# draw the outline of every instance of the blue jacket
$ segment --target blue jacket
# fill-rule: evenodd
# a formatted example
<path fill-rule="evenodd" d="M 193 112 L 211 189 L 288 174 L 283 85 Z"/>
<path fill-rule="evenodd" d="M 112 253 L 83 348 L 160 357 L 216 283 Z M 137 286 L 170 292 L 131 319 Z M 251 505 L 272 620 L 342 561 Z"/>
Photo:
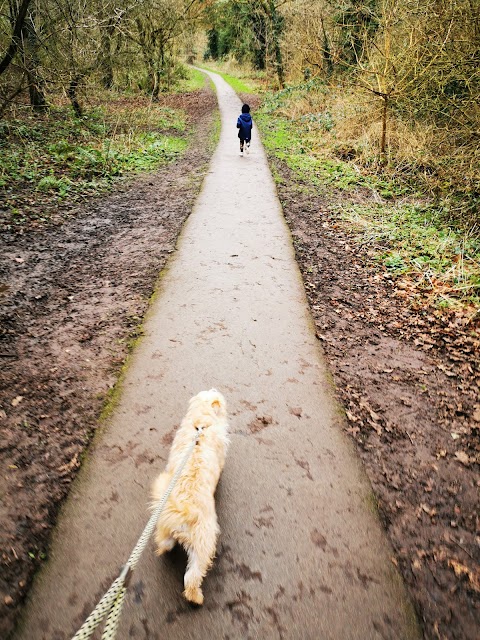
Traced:
<path fill-rule="evenodd" d="M 242 113 L 237 120 L 237 127 L 239 130 L 238 136 L 241 140 L 245 140 L 249 141 L 251 138 L 251 134 L 253 123 L 251 115 L 248 113 Z"/>

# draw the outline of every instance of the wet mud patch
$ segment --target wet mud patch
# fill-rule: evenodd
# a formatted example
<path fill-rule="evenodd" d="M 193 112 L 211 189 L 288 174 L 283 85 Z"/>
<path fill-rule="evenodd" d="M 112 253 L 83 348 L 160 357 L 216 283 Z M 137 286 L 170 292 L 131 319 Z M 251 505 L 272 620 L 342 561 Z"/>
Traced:
<path fill-rule="evenodd" d="M 258 620 L 254 614 L 252 597 L 243 590 L 240 590 L 235 599 L 226 603 L 227 608 L 230 612 L 233 626 L 240 626 L 245 634 L 248 632 L 250 623 Z"/>
<path fill-rule="evenodd" d="M 6 637 L 11 630 L 19 607 L 29 587 L 34 571 L 47 556 L 49 535 L 58 511 L 80 466 L 83 453 L 94 431 L 103 407 L 117 379 L 129 350 L 141 333 L 141 323 L 160 272 L 175 249 L 177 237 L 198 193 L 210 159 L 217 102 L 212 91 L 206 90 L 199 95 L 184 97 L 183 107 L 188 111 L 192 133 L 190 146 L 182 158 L 152 174 L 143 176 L 106 197 L 92 200 L 71 212 L 65 222 L 44 229 L 5 233 L 0 242 L 1 321 L 0 372 L 0 550 L 0 637 Z M 150 463 L 148 459 L 138 458 L 139 464 Z"/>
<path fill-rule="evenodd" d="M 480 373 L 479 322 L 466 323 L 465 318 L 413 303 L 387 272 L 372 263 L 367 246 L 359 247 L 347 229 L 339 224 L 325 196 L 318 196 L 297 182 L 287 167 L 276 159 L 271 160 L 279 177 L 278 191 L 292 236 L 316 330 L 333 376 L 338 397 L 345 410 L 345 429 L 354 440 L 369 475 L 383 522 L 395 552 L 393 560 L 403 574 L 427 639 L 474 640 L 480 627 L 480 588 L 478 539 L 480 435 Z M 322 537 L 313 531 L 311 541 L 321 547 Z"/>
<path fill-rule="evenodd" d="M 319 548 L 323 551 L 325 551 L 327 546 L 327 540 L 324 535 L 320 533 L 317 529 L 314 529 L 310 534 L 311 539 L 315 546 Z"/>
<path fill-rule="evenodd" d="M 248 426 L 249 430 L 249 433 L 254 434 L 258 433 L 269 427 L 274 425 L 274 422 L 272 416 L 266 415 L 257 416 L 250 422 Z"/>

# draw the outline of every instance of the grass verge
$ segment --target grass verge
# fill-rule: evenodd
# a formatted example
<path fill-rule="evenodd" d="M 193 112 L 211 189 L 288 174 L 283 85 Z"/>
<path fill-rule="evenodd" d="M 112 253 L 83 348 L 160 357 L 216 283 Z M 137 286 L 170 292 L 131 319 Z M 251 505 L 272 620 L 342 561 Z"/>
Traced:
<path fill-rule="evenodd" d="M 356 242 L 368 247 L 368 255 L 392 280 L 396 280 L 410 298 L 420 304 L 425 304 L 425 297 L 436 306 L 466 310 L 469 317 L 475 317 L 480 307 L 480 239 L 475 233 L 459 229 L 449 223 L 442 204 L 434 202 L 412 184 L 408 184 L 383 173 L 359 166 L 356 162 L 337 159 L 335 147 L 328 145 L 326 138 L 335 126 L 335 116 L 328 112 L 302 113 L 293 118 L 289 116 L 290 101 L 295 102 L 296 92 L 286 90 L 278 94 L 269 94 L 254 117 L 262 133 L 263 141 L 269 155 L 285 163 L 293 173 L 300 189 L 325 195 L 326 206 L 335 213 L 339 226 L 349 231 Z"/>
<path fill-rule="evenodd" d="M 259 76 L 255 77 L 251 74 L 247 73 L 243 74 L 239 77 L 238 73 L 238 69 L 236 69 L 236 75 L 232 75 L 225 71 L 224 65 L 222 65 L 211 62 L 207 65 L 199 65 L 205 70 L 217 73 L 219 75 L 233 88 L 236 93 L 251 94 L 257 93 L 262 89 L 261 79 Z"/>

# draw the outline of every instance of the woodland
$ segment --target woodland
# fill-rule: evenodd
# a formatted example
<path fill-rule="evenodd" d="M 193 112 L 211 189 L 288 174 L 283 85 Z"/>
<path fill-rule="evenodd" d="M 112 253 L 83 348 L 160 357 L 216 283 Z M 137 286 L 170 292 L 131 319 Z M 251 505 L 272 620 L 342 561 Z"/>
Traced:
<path fill-rule="evenodd" d="M 363 166 L 388 166 L 401 180 L 414 180 L 441 203 L 440 209 L 447 219 L 475 229 L 478 215 L 480 14 L 478 0 L 420 0 L 409 2 L 394 0 L 321 0 L 313 2 L 298 0 L 233 0 L 214 2 L 210 0 L 97 0 L 69 1 L 3 0 L 0 7 L 0 112 L 4 138 L 15 133 L 18 117 L 25 116 L 27 103 L 32 113 L 43 114 L 63 100 L 70 101 L 72 117 L 82 117 L 86 102 L 101 90 L 142 93 L 155 100 L 161 92 L 168 91 L 185 71 L 184 62 L 233 59 L 258 74 L 259 84 L 268 89 L 288 90 L 303 83 L 305 96 L 296 100 L 290 117 L 321 115 L 327 121 L 331 110 L 337 113 L 335 152 L 344 158 L 355 159 Z"/>
<path fill-rule="evenodd" d="M 213 93 L 200 68 L 218 72 L 250 106 L 264 144 L 294 245 L 316 331 L 334 379 L 348 435 L 353 439 L 371 481 L 380 514 L 426 639 L 474 640 L 480 624 L 480 589 L 478 529 L 480 439 L 480 0 L 0 0 L 0 227 L 2 231 L 0 265 L 0 523 L 0 613 L 0 635 L 10 633 L 36 570 L 48 558 L 49 535 L 103 411 L 107 411 L 123 366 L 139 334 L 159 270 L 163 268 L 192 205 L 218 137 L 219 120 Z M 86 382 L 54 342 L 68 349 L 73 342 L 99 366 Z M 134 233 L 136 223 L 157 231 L 122 243 L 122 251 L 109 255 L 122 232 Z M 130 211 L 140 199 L 146 206 L 137 220 Z M 152 186 L 153 175 L 162 183 L 158 194 Z M 93 291 L 104 307 L 92 308 Z"/>

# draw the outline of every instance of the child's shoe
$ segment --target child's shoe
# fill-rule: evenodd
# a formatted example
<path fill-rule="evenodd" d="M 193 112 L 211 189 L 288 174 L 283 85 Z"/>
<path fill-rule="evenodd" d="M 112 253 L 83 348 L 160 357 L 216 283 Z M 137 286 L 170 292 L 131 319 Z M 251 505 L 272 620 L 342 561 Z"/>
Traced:
<path fill-rule="evenodd" d="M 248 155 L 250 151 L 250 143 L 246 143 L 245 148 L 245 153 Z"/>

